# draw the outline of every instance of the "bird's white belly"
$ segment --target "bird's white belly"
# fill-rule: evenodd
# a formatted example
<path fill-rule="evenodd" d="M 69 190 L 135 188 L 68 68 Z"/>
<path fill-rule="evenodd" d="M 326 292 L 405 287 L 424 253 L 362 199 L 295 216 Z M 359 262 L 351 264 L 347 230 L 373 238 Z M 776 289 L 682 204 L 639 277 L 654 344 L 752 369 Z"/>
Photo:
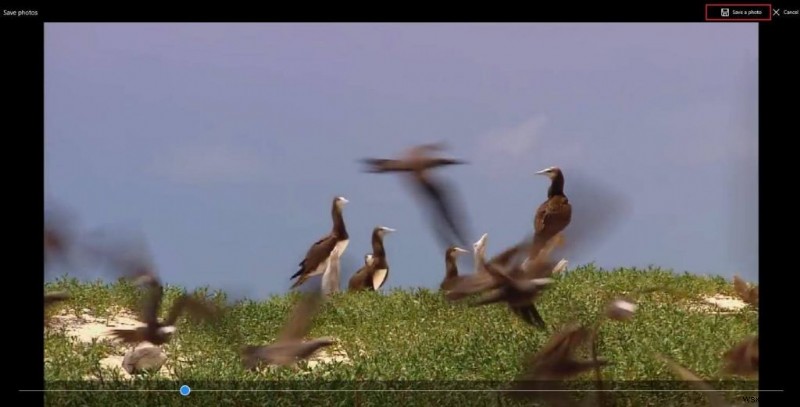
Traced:
<path fill-rule="evenodd" d="M 388 269 L 379 269 L 374 272 L 372 280 L 373 289 L 377 291 L 381 286 L 385 280 L 387 276 L 388 273 Z"/>

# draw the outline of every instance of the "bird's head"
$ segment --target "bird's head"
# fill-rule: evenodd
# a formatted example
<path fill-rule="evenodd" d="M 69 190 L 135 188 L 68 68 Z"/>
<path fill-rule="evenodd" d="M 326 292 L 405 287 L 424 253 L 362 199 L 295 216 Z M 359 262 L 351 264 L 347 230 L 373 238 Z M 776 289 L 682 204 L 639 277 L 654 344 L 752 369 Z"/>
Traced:
<path fill-rule="evenodd" d="M 374 231 L 377 235 L 381 237 L 381 238 L 385 236 L 386 234 L 391 233 L 396 231 L 396 229 L 391 228 L 383 226 L 377 226 Z"/>
<path fill-rule="evenodd" d="M 537 175 L 544 175 L 551 179 L 551 180 L 557 177 L 561 172 L 560 168 L 559 168 L 555 166 L 552 166 L 547 168 L 540 171 L 536 172 Z"/>
<path fill-rule="evenodd" d="M 459 247 L 455 246 L 452 246 L 447 249 L 446 254 L 448 258 L 454 258 L 461 254 L 468 253 L 469 253 L 469 251 Z"/>
<path fill-rule="evenodd" d="M 473 246 L 473 250 L 475 254 L 480 253 L 482 254 L 485 249 L 488 239 L 488 233 L 484 233 L 479 240 L 474 243 Z"/>
<path fill-rule="evenodd" d="M 334 200 L 334 205 L 335 205 L 337 209 L 341 210 L 349 201 L 345 197 L 341 196 L 337 196 Z"/>

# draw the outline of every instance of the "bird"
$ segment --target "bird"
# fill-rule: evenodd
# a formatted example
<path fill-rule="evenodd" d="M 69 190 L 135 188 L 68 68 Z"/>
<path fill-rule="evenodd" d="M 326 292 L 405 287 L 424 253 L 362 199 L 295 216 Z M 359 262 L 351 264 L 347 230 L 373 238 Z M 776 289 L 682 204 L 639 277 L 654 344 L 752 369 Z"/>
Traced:
<path fill-rule="evenodd" d="M 446 182 L 433 176 L 430 170 L 439 167 L 466 164 L 465 160 L 437 157 L 430 155 L 445 149 L 445 143 L 432 143 L 413 146 L 399 158 L 395 159 L 364 158 L 360 161 L 367 166 L 365 172 L 370 173 L 379 173 L 396 172 L 407 173 L 409 179 L 412 186 L 425 200 L 433 210 L 436 235 L 446 248 L 454 244 L 468 245 L 466 237 L 464 211 L 456 205 L 452 189 Z"/>
<path fill-rule="evenodd" d="M 369 290 L 376 291 L 383 286 L 388 276 L 389 270 L 389 265 L 387 261 L 383 240 L 384 236 L 388 233 L 394 232 L 397 230 L 384 226 L 378 226 L 373 229 L 371 240 L 372 252 L 367 259 L 365 257 L 365 266 L 360 269 L 351 277 L 349 285 L 351 291 L 362 290 Z"/>
<path fill-rule="evenodd" d="M 332 252 L 336 248 L 340 257 L 344 255 L 346 249 L 349 242 L 349 236 L 345 224 L 342 213 L 344 207 L 349 201 L 341 196 L 333 198 L 331 213 L 333 222 L 333 226 L 330 233 L 317 241 L 309 248 L 304 259 L 297 265 L 301 268 L 289 278 L 293 279 L 297 278 L 291 287 L 292 289 L 300 286 L 311 277 L 317 275 L 324 273 L 327 268 Z"/>
<path fill-rule="evenodd" d="M 475 258 L 476 270 L 485 270 L 490 267 L 515 279 L 524 279 L 531 280 L 543 278 L 548 278 L 556 267 L 562 268 L 566 266 L 565 260 L 555 264 L 549 261 L 548 257 L 553 247 L 560 242 L 560 239 L 551 239 L 545 246 L 545 250 L 540 252 L 534 260 L 524 257 L 532 243 L 525 240 L 509 248 L 487 261 L 483 257 L 483 252 L 477 249 Z M 460 278 L 452 289 L 446 294 L 446 298 L 452 301 L 456 301 L 468 296 L 489 290 L 497 289 L 504 284 L 505 278 L 501 278 L 495 273 L 477 272 Z"/>
<path fill-rule="evenodd" d="M 524 395 L 544 398 L 550 403 L 563 405 L 568 403 L 562 398 L 563 394 L 549 392 L 547 391 L 541 392 L 536 390 L 561 390 L 560 382 L 588 371 L 610 365 L 609 361 L 595 357 L 591 360 L 583 360 L 575 358 L 575 354 L 579 347 L 592 337 L 592 330 L 575 322 L 571 322 L 553 334 L 545 344 L 536 352 L 526 358 L 522 372 L 517 377 L 511 389 L 518 391 L 523 390 L 534 391 Z"/>
<path fill-rule="evenodd" d="M 477 274 L 485 271 L 484 262 L 485 264 L 485 254 L 486 246 L 488 242 L 488 233 L 484 233 L 473 245 L 474 272 Z"/>
<path fill-rule="evenodd" d="M 536 174 L 546 176 L 551 179 L 551 184 L 548 190 L 547 200 L 540 205 L 535 212 L 534 223 L 534 231 L 533 242 L 530 248 L 529 258 L 535 258 L 539 252 L 549 240 L 561 232 L 570 224 L 572 216 L 572 207 L 568 199 L 564 193 L 564 175 L 560 168 L 553 166 L 537 172 Z"/>
<path fill-rule="evenodd" d="M 757 308 L 759 303 L 759 286 L 752 286 L 746 282 L 737 275 L 734 275 L 733 279 L 734 289 L 739 297 L 746 303 L 752 306 Z"/>
<path fill-rule="evenodd" d="M 670 359 L 660 354 L 656 354 L 655 357 L 666 364 L 674 374 L 683 380 L 688 382 L 696 390 L 705 393 L 708 398 L 711 407 L 725 407 L 729 405 L 725 400 L 724 397 L 705 381 L 690 370 Z"/>
<path fill-rule="evenodd" d="M 163 298 L 163 287 L 159 280 L 149 275 L 141 275 L 137 282 L 146 286 L 148 293 L 141 310 L 141 318 L 145 325 L 134 329 L 113 329 L 110 333 L 124 343 L 135 344 L 146 341 L 154 345 L 161 345 L 170 341 L 176 329 L 176 323 L 181 314 L 185 311 L 194 316 L 207 320 L 219 318 L 219 310 L 209 303 L 185 294 L 178 297 L 173 304 L 164 320 L 159 321 L 158 314 Z"/>
<path fill-rule="evenodd" d="M 491 304 L 501 302 L 506 302 L 510 310 L 524 321 L 541 329 L 545 329 L 545 323 L 533 302 L 541 293 L 543 288 L 553 283 L 555 281 L 549 278 L 529 279 L 518 279 L 501 272 L 495 267 L 490 265 L 486 265 L 486 272 L 490 273 L 499 282 L 499 287 L 484 295 L 472 305 L 477 306 Z"/>
<path fill-rule="evenodd" d="M 728 374 L 744 376 L 757 376 L 759 368 L 759 353 L 758 336 L 751 336 L 738 343 L 724 353 L 723 358 L 724 364 L 723 371 Z"/>
<path fill-rule="evenodd" d="M 445 268 L 446 272 L 443 280 L 440 285 L 440 289 L 444 291 L 449 290 L 456 285 L 459 278 L 457 262 L 457 258 L 459 254 L 468 253 L 468 251 L 457 246 L 450 246 L 445 252 Z"/>
<path fill-rule="evenodd" d="M 369 280 L 372 275 L 372 268 L 375 263 L 374 258 L 372 254 L 366 254 L 364 258 L 364 266 L 357 270 L 350 279 L 348 285 L 348 291 L 355 291 L 369 289 L 372 287 Z"/>
<path fill-rule="evenodd" d="M 373 229 L 371 241 L 372 247 L 372 254 L 374 262 L 372 269 L 372 278 L 371 276 L 372 288 L 376 291 L 382 287 L 388 277 L 389 269 L 389 265 L 386 256 L 383 240 L 385 235 L 397 231 L 395 229 L 384 226 L 378 226 Z"/>
<path fill-rule="evenodd" d="M 246 369 L 253 370 L 260 364 L 264 362 L 271 365 L 289 366 L 299 360 L 308 358 L 321 348 L 335 344 L 335 339 L 327 337 L 318 338 L 305 341 L 304 336 L 308 334 L 313 317 L 318 310 L 323 298 L 317 293 L 309 293 L 301 297 L 300 301 L 294 308 L 290 316 L 275 342 L 269 345 L 245 345 L 241 347 L 240 352 L 242 362 Z"/>

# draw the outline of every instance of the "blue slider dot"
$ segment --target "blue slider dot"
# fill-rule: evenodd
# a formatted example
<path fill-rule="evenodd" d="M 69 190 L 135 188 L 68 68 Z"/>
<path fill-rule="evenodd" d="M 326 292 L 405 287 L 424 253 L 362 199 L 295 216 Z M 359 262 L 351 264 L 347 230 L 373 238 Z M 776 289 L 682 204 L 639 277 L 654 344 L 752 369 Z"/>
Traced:
<path fill-rule="evenodd" d="M 191 390 L 189 386 L 187 385 L 182 385 L 179 390 L 180 394 L 183 396 L 187 396 L 190 394 Z"/>

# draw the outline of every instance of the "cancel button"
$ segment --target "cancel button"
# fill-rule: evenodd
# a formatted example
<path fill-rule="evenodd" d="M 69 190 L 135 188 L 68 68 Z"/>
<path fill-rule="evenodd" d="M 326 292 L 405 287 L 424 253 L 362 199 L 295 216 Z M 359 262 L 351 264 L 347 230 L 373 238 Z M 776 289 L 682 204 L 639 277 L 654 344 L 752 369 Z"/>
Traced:
<path fill-rule="evenodd" d="M 782 14 L 785 15 L 798 15 L 798 9 L 794 9 L 796 10 L 784 10 Z"/>

